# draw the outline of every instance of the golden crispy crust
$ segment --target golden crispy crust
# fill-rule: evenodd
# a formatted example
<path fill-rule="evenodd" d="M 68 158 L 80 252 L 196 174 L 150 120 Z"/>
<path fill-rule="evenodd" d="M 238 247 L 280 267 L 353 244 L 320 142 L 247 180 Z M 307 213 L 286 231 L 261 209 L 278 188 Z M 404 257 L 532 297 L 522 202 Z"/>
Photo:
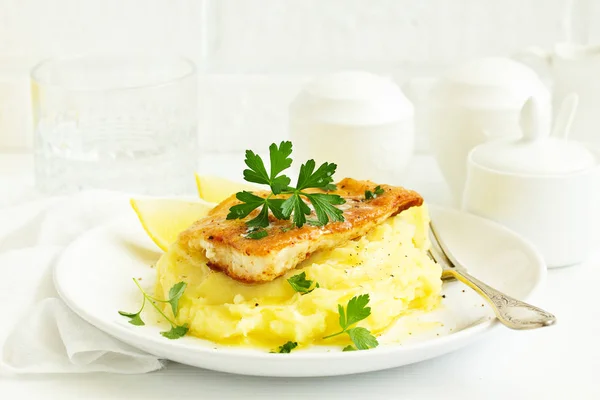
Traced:
<path fill-rule="evenodd" d="M 358 181 L 347 177 L 337 184 L 338 189 L 332 193 L 340 195 L 346 200 L 346 204 L 339 206 L 343 210 L 345 222 L 332 222 L 323 227 L 305 225 L 301 228 L 290 229 L 291 221 L 278 220 L 270 214 L 270 225 L 267 229 L 268 236 L 259 240 L 254 240 L 243 237 L 247 230 L 245 222 L 258 214 L 258 210 L 253 211 L 245 220 L 225 220 L 230 208 L 240 202 L 233 195 L 218 205 L 205 217 L 180 234 L 179 242 L 182 247 L 192 252 L 204 249 L 212 267 L 220 269 L 234 279 L 252 283 L 270 281 L 290 270 L 317 250 L 336 247 L 349 240 L 362 236 L 374 227 L 387 219 L 411 207 L 422 205 L 423 198 L 416 192 L 399 187 L 380 185 L 385 192 L 374 199 L 365 202 L 365 190 L 373 191 L 377 184 L 369 181 Z M 241 265 L 244 259 L 261 260 L 257 265 L 247 266 Z M 284 250 L 289 256 L 283 260 L 275 256 Z M 257 196 L 266 197 L 270 192 L 253 192 Z"/>

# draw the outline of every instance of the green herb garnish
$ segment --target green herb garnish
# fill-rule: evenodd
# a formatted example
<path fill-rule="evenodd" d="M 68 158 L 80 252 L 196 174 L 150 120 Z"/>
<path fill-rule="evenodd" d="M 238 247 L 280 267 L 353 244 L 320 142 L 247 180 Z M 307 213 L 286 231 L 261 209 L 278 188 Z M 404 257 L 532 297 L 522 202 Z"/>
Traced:
<path fill-rule="evenodd" d="M 268 185 L 272 191 L 265 199 L 248 191 L 238 192 L 235 197 L 242 202 L 230 208 L 227 219 L 243 219 L 256 209 L 261 208 L 258 216 L 245 223 L 250 227 L 267 227 L 269 223 L 269 210 L 276 219 L 287 220 L 291 218 L 295 227 L 302 227 L 307 221 L 306 216 L 311 214 L 312 210 L 306 201 L 310 202 L 314 210 L 319 224 L 324 225 L 331 221 L 344 221 L 343 211 L 335 206 L 346 203 L 344 199 L 338 195 L 323 193 L 306 193 L 306 189 L 316 188 L 327 191 L 335 189 L 333 178 L 337 165 L 333 163 L 324 163 L 315 170 L 316 165 L 314 160 L 310 160 L 301 165 L 296 187 L 290 187 L 291 178 L 281 173 L 291 167 L 292 142 L 284 141 L 278 146 L 274 143 L 269 147 L 270 159 L 270 169 L 268 173 L 261 157 L 250 150 L 246 151 L 245 163 L 249 167 L 243 171 L 245 181 Z M 273 198 L 272 195 L 290 195 L 286 198 Z"/>
<path fill-rule="evenodd" d="M 293 276 L 287 279 L 288 282 L 295 291 L 300 293 L 303 295 L 312 292 L 316 288 L 320 288 L 318 283 L 311 289 L 313 282 L 312 280 L 306 280 L 306 272 L 301 273 Z"/>
<path fill-rule="evenodd" d="M 258 230 L 257 230 L 247 233 L 244 237 L 256 240 L 258 240 L 268 236 L 268 232 L 266 230 L 262 229 Z"/>
<path fill-rule="evenodd" d="M 132 279 L 143 295 L 143 301 L 141 307 L 137 312 L 133 313 L 122 311 L 117 311 L 121 315 L 130 318 L 129 323 L 138 326 L 143 326 L 145 324 L 140 315 L 144 308 L 147 301 L 170 323 L 171 327 L 169 331 L 160 332 L 162 336 L 171 339 L 176 339 L 185 335 L 188 330 L 188 324 L 178 325 L 173 321 L 158 307 L 156 303 L 169 303 L 171 307 L 174 316 L 176 317 L 178 312 L 178 303 L 187 286 L 186 282 L 180 282 L 174 285 L 169 291 L 169 298 L 166 300 L 159 300 L 147 294 L 140 285 L 137 279 Z"/>
<path fill-rule="evenodd" d="M 311 226 L 315 226 L 320 227 L 325 225 L 320 222 L 320 221 L 312 219 L 307 219 L 305 223 Z"/>
<path fill-rule="evenodd" d="M 296 342 L 288 341 L 283 345 L 278 347 L 277 351 L 273 351 L 273 353 L 289 353 L 298 346 L 298 343 Z"/>
<path fill-rule="evenodd" d="M 345 308 L 338 304 L 339 318 L 339 323 L 342 331 L 336 333 L 325 337 L 323 339 L 334 337 L 345 333 L 348 334 L 356 349 L 361 350 L 366 350 L 372 348 L 377 347 L 379 343 L 376 338 L 372 335 L 368 329 L 361 327 L 355 327 L 351 328 L 351 326 L 368 317 L 371 313 L 371 308 L 367 306 L 369 299 L 369 294 L 352 297 Z M 350 346 L 346 346 L 343 351 L 349 351 L 354 350 Z"/>
<path fill-rule="evenodd" d="M 373 192 L 369 190 L 366 190 L 365 193 L 365 198 L 366 200 L 370 200 L 375 198 L 384 193 L 384 189 L 382 189 L 379 185 L 377 186 L 376 186 Z"/>

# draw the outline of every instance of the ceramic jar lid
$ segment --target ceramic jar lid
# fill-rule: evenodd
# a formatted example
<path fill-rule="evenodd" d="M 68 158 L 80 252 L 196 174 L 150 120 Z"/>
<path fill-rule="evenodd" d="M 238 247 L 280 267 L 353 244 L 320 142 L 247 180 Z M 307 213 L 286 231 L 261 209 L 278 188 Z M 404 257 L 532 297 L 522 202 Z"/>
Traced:
<path fill-rule="evenodd" d="M 522 136 L 518 138 L 497 140 L 480 145 L 473 150 L 472 159 L 479 164 L 498 171 L 510 173 L 539 174 L 557 174 L 577 172 L 595 166 L 597 162 L 596 158 L 592 152 L 579 142 L 567 140 L 568 125 L 564 127 L 567 131 L 554 130 L 552 135 L 547 131 L 541 130 L 539 104 L 534 98 L 530 98 L 523 107 L 521 115 L 521 122 Z"/>
<path fill-rule="evenodd" d="M 373 125 L 384 124 L 412 118 L 414 113 L 414 107 L 401 90 L 392 80 L 371 73 L 359 71 L 343 71 L 321 77 L 309 83 L 300 93 L 290 106 L 290 117 L 299 119 L 345 125 Z"/>
<path fill-rule="evenodd" d="M 430 100 L 433 106 L 444 107 L 456 107 L 472 109 L 514 109 L 519 110 L 524 102 L 531 96 L 536 97 L 540 102 L 550 104 L 550 93 L 534 71 L 525 65 L 508 58 L 493 57 L 474 60 L 466 63 L 453 70 L 441 78 L 433 87 L 430 94 Z"/>

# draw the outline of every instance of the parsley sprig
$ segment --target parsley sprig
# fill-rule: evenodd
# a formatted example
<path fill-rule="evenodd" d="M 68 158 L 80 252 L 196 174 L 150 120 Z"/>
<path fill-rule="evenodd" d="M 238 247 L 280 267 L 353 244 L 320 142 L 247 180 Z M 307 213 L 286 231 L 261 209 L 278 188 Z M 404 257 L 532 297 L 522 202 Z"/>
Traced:
<path fill-rule="evenodd" d="M 269 147 L 270 171 L 268 172 L 261 157 L 250 150 L 246 151 L 245 163 L 249 167 L 243 171 L 245 181 L 268 185 L 272 192 L 265 198 L 256 195 L 248 191 L 238 192 L 235 197 L 242 202 L 230 208 L 227 219 L 243 219 L 256 209 L 260 208 L 259 214 L 245 223 L 250 227 L 269 227 L 269 210 L 276 219 L 285 220 L 292 218 L 293 224 L 300 229 L 307 221 L 306 216 L 310 215 L 312 211 L 306 200 L 311 204 L 317 218 L 310 223 L 322 226 L 331 221 L 344 221 L 343 211 L 335 206 L 346 203 L 344 199 L 338 195 L 327 193 L 308 193 L 306 189 L 321 189 L 327 191 L 334 189 L 333 178 L 337 165 L 333 163 L 324 163 L 317 168 L 314 160 L 309 160 L 300 167 L 296 187 L 290 186 L 291 178 L 281 173 L 291 167 L 292 142 L 284 141 L 278 146 L 274 143 Z M 273 198 L 272 195 L 290 195 L 286 198 Z"/>
<path fill-rule="evenodd" d="M 311 292 L 315 289 L 320 287 L 317 281 L 313 288 L 313 280 L 306 280 L 306 272 L 301 273 L 293 276 L 288 279 L 287 280 L 290 285 L 295 291 L 300 293 L 303 295 Z"/>
<path fill-rule="evenodd" d="M 272 353 L 289 353 L 298 346 L 298 343 L 296 342 L 289 341 L 284 344 L 284 345 L 277 347 L 279 348 L 275 351 L 272 351 Z"/>
<path fill-rule="evenodd" d="M 169 291 L 169 298 L 166 300 L 160 300 L 151 296 L 144 291 L 140 285 L 137 279 L 133 278 L 133 281 L 142 293 L 143 297 L 142 305 L 138 311 L 134 313 L 122 311 L 117 311 L 121 315 L 130 318 L 129 323 L 138 326 L 143 326 L 145 324 L 140 315 L 148 301 L 170 324 L 172 328 L 168 331 L 160 332 L 161 335 L 169 339 L 176 339 L 185 335 L 188 330 L 188 324 L 178 325 L 165 314 L 156 303 L 169 303 L 171 307 L 174 316 L 176 317 L 178 313 L 178 306 L 179 300 L 183 294 L 187 286 L 186 282 L 180 282 L 174 285 Z"/>
<path fill-rule="evenodd" d="M 259 227 L 250 227 L 244 237 L 255 240 L 258 240 L 268 236 L 268 232 L 265 230 Z"/>
<path fill-rule="evenodd" d="M 384 189 L 380 188 L 382 187 L 378 185 L 379 186 L 376 186 L 373 192 L 369 190 L 366 190 L 365 193 L 365 199 L 367 200 L 371 200 L 383 194 L 384 193 Z"/>
<path fill-rule="evenodd" d="M 371 308 L 366 306 L 370 300 L 368 293 L 351 298 L 345 309 L 342 305 L 338 304 L 339 318 L 339 323 L 342 330 L 334 334 L 326 336 L 323 339 L 334 337 L 346 333 L 350 338 L 356 347 L 346 346 L 342 351 L 365 350 L 377 347 L 379 343 L 376 338 L 372 335 L 368 329 L 361 327 L 351 327 L 351 326 L 368 317 L 371 313 Z"/>

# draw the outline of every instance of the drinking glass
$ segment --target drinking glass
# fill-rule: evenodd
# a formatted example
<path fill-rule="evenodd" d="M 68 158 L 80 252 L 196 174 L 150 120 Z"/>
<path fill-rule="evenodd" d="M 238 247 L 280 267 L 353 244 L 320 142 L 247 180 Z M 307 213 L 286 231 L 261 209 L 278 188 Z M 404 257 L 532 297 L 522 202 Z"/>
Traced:
<path fill-rule="evenodd" d="M 37 65 L 31 72 L 34 127 L 34 143 L 36 185 L 42 191 L 48 193 L 65 193 L 90 188 L 96 188 L 157 195 L 184 194 L 193 189 L 193 176 L 197 159 L 197 90 L 195 65 L 185 58 L 150 56 L 89 55 L 80 57 L 47 60 Z"/>

